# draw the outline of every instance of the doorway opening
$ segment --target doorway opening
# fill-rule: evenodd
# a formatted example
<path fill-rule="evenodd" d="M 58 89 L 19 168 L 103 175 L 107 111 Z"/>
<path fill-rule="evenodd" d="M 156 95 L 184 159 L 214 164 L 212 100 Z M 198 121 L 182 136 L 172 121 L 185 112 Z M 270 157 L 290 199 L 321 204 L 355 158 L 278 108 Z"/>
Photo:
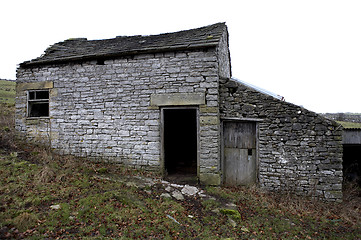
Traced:
<path fill-rule="evenodd" d="M 352 182 L 357 183 L 361 188 L 361 144 L 344 144 L 343 147 L 343 171 L 344 181 L 348 182 Z"/>
<path fill-rule="evenodd" d="M 165 108 L 163 111 L 163 147 L 164 165 L 167 176 L 187 176 L 196 178 L 197 174 L 198 143 L 197 124 L 198 126 L 197 117 L 197 108 Z"/>

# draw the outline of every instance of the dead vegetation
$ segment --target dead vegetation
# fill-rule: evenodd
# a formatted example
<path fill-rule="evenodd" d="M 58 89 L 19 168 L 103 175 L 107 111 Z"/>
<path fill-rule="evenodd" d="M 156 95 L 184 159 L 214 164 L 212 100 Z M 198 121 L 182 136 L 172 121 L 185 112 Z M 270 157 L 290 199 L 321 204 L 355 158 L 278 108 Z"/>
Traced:
<path fill-rule="evenodd" d="M 23 232 L 36 225 L 37 225 L 38 221 L 38 218 L 33 214 L 27 212 L 23 212 L 14 219 L 14 224 L 17 228 L 18 230 Z"/>
<path fill-rule="evenodd" d="M 54 180 L 56 176 L 55 171 L 53 170 L 48 166 L 44 166 L 40 171 L 38 175 L 38 183 L 48 183 Z"/>

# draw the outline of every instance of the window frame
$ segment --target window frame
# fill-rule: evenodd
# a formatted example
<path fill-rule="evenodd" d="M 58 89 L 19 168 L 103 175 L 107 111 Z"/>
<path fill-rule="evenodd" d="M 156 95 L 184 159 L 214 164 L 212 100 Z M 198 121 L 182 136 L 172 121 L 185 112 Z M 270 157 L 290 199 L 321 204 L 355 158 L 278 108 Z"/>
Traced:
<path fill-rule="evenodd" d="M 32 89 L 27 91 L 27 118 L 49 118 L 50 116 L 50 109 L 49 105 L 50 101 L 50 89 Z M 39 114 L 39 116 L 36 116 L 32 115 L 32 109 L 34 105 L 39 105 L 41 104 L 47 104 L 47 114 Z M 43 98 L 39 93 L 42 92 L 47 92 L 47 98 Z M 39 94 L 40 96 L 38 97 L 37 95 Z M 32 94 L 33 92 L 33 96 L 31 96 Z"/>

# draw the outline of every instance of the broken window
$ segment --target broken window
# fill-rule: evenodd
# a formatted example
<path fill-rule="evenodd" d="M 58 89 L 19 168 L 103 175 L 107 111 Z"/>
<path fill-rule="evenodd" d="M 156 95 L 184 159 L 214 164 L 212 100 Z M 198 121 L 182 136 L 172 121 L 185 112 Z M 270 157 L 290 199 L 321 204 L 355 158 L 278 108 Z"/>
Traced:
<path fill-rule="evenodd" d="M 30 90 L 32 91 L 28 91 L 28 117 L 48 117 L 49 115 L 49 90 Z"/>

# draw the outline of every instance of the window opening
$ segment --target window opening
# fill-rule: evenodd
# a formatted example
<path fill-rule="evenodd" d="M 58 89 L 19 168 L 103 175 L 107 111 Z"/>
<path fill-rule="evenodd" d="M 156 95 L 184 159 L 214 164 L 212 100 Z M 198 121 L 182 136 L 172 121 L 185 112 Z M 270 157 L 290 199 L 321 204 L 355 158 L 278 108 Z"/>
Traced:
<path fill-rule="evenodd" d="M 252 156 L 252 149 L 248 149 L 248 155 L 251 156 Z"/>
<path fill-rule="evenodd" d="M 49 115 L 49 90 L 32 90 L 28 92 L 28 117 L 48 117 Z"/>

